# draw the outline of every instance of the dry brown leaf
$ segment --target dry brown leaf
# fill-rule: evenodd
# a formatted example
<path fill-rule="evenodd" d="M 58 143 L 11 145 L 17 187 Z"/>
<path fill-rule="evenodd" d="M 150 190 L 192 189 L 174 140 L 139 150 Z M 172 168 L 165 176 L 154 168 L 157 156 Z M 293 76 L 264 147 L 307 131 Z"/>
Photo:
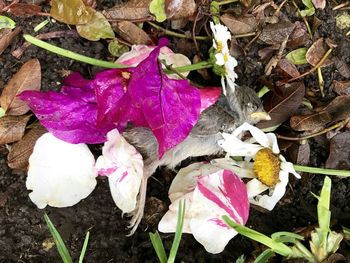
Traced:
<path fill-rule="evenodd" d="M 308 50 L 305 56 L 308 63 L 312 65 L 312 66 L 316 66 L 324 56 L 326 53 L 328 49 L 325 41 L 322 37 L 312 44 L 312 45 Z M 325 67 L 330 65 L 331 63 L 332 65 L 332 61 L 329 56 L 323 63 L 321 67 Z"/>
<path fill-rule="evenodd" d="M 287 77 L 295 78 L 299 76 L 300 74 L 298 70 L 295 65 L 291 63 L 286 59 L 281 59 L 278 64 L 278 68 L 282 73 L 282 75 L 284 75 Z"/>
<path fill-rule="evenodd" d="M 350 66 L 343 60 L 337 59 L 339 58 L 334 58 L 333 60 L 336 67 L 340 74 L 345 78 L 350 78 Z"/>
<path fill-rule="evenodd" d="M 132 0 L 126 2 L 122 4 L 119 4 L 109 9 L 102 13 L 109 19 L 120 20 L 153 20 L 153 16 L 151 15 L 149 11 L 149 7 L 150 3 L 152 0 Z"/>
<path fill-rule="evenodd" d="M 229 14 L 223 14 L 220 18 L 220 19 L 225 26 L 227 26 L 233 35 L 237 35 L 242 34 L 253 32 L 257 29 L 258 25 L 258 23 L 257 19 L 253 16 L 246 16 L 237 18 Z"/>
<path fill-rule="evenodd" d="M 270 24 L 264 27 L 261 34 L 259 36 L 259 40 L 263 41 L 264 43 L 272 45 L 282 43 L 286 38 L 288 36 L 292 33 L 296 26 L 292 23 L 287 21 L 284 21 L 279 23 L 274 24 Z"/>
<path fill-rule="evenodd" d="M 293 31 L 290 35 L 287 43 L 287 47 L 290 49 L 294 49 L 300 46 L 304 46 L 305 44 L 310 38 L 308 33 L 305 24 L 298 21 L 294 22 L 295 28 Z"/>
<path fill-rule="evenodd" d="M 23 137 L 25 129 L 27 123 L 30 118 L 30 114 L 29 116 L 5 116 L 0 118 L 0 144 L 5 144 L 14 142 L 19 140 Z"/>
<path fill-rule="evenodd" d="M 194 0 L 165 0 L 165 9 L 168 20 L 169 19 L 175 20 L 185 18 L 191 18 L 195 13 L 197 9 L 197 6 Z"/>
<path fill-rule="evenodd" d="M 302 144 L 296 143 L 295 143 L 288 148 L 287 151 L 288 156 L 292 162 L 292 163 L 300 165 L 308 165 L 310 157 L 310 147 L 308 142 Z"/>
<path fill-rule="evenodd" d="M 350 81 L 340 81 L 334 80 L 333 83 L 333 88 L 334 92 L 338 94 L 339 95 L 350 95 Z"/>
<path fill-rule="evenodd" d="M 20 93 L 26 90 L 40 90 L 41 84 L 41 70 L 40 63 L 38 59 L 31 59 L 24 64 L 17 73 L 13 76 L 5 87 L 1 95 L 0 100 L 1 107 L 5 110 L 7 115 L 20 115 L 24 114 L 29 111 L 28 105 L 23 101 L 16 97 Z"/>
<path fill-rule="evenodd" d="M 260 128 L 268 128 L 282 123 L 288 119 L 298 108 L 301 103 L 305 93 L 305 85 L 301 82 L 293 82 L 295 83 L 286 84 L 283 88 L 282 86 L 281 95 L 275 92 L 266 98 L 263 103 L 264 104 L 264 108 L 269 114 L 272 120 L 268 121 L 261 121 L 256 125 Z"/>
<path fill-rule="evenodd" d="M 32 16 L 37 15 L 41 12 L 41 7 L 37 5 L 21 3 L 11 4 L 8 10 L 8 12 L 9 12 L 15 16 L 22 17 L 28 17 Z"/>
<path fill-rule="evenodd" d="M 42 136 L 43 134 L 47 132 L 47 130 L 41 125 L 40 124 L 36 124 L 30 131 L 26 133 L 22 139 L 16 143 L 12 145 L 11 149 L 7 157 L 9 167 L 13 169 L 26 169 L 28 165 L 28 160 L 33 151 L 34 146 L 38 138 Z"/>
<path fill-rule="evenodd" d="M 152 41 L 145 31 L 133 23 L 128 21 L 122 21 L 118 22 L 111 23 L 113 28 L 121 37 L 127 41 L 132 44 L 137 44 L 142 45 L 140 44 L 148 45 L 152 44 Z"/>
<path fill-rule="evenodd" d="M 10 45 L 12 41 L 22 30 L 22 28 L 20 27 L 16 27 L 13 31 L 9 29 L 6 29 L 0 30 L 0 56 L 6 48 Z"/>
<path fill-rule="evenodd" d="M 324 108 L 319 112 L 307 115 L 302 115 L 292 116 L 290 120 L 290 125 L 294 130 L 299 131 L 309 131 L 324 127 L 326 125 L 331 122 L 339 121 L 344 120 L 350 118 L 350 96 L 344 96 L 339 96 L 334 99 Z"/>
<path fill-rule="evenodd" d="M 329 113 L 325 111 L 321 111 L 321 112 L 308 115 L 298 115 L 292 116 L 290 120 L 290 127 L 296 131 L 309 131 L 316 130 L 320 128 L 325 126 L 328 123 L 332 121 L 332 117 Z"/>
<path fill-rule="evenodd" d="M 350 131 L 345 131 L 347 132 L 344 132 L 334 136 L 330 141 L 330 153 L 328 158 L 326 162 L 326 168 L 337 169 L 346 169 L 346 170 L 350 169 L 350 144 L 349 146 L 350 138 Z"/>

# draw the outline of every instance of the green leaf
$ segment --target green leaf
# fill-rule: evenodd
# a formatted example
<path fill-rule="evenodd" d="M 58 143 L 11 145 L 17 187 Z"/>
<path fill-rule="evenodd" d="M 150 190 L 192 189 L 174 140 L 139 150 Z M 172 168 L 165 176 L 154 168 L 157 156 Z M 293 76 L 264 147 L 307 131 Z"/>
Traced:
<path fill-rule="evenodd" d="M 185 201 L 181 200 L 183 201 L 180 201 L 179 205 L 176 230 L 175 235 L 168 259 L 168 263 L 172 263 L 175 262 L 175 258 L 178 250 L 179 245 L 181 240 L 183 227 L 185 215 Z"/>
<path fill-rule="evenodd" d="M 242 256 L 238 257 L 235 263 L 244 263 L 245 261 L 245 256 L 244 255 L 240 255 Z"/>
<path fill-rule="evenodd" d="M 327 175 L 324 180 L 324 183 L 322 188 L 321 193 L 318 199 L 317 211 L 318 213 L 318 220 L 320 231 L 322 235 L 322 239 L 320 236 L 320 243 L 325 242 L 327 237 L 327 235 L 330 230 L 330 225 L 331 213 L 329 209 L 330 203 L 331 184 L 331 180 Z"/>
<path fill-rule="evenodd" d="M 275 253 L 279 254 L 286 257 L 292 255 L 292 249 L 286 245 L 275 241 L 271 238 L 259 232 L 244 226 L 236 223 L 233 221 L 227 216 L 223 216 L 223 220 L 231 227 L 236 230 L 240 234 L 265 245 L 272 249 Z"/>
<path fill-rule="evenodd" d="M 6 29 L 4 28 L 11 29 L 15 28 L 16 24 L 13 20 L 8 17 L 4 16 L 0 16 L 0 29 Z"/>
<path fill-rule="evenodd" d="M 301 16 L 305 17 L 306 16 L 311 16 L 315 14 L 315 8 L 311 8 L 309 9 L 301 10 L 300 12 Z"/>
<path fill-rule="evenodd" d="M 73 263 L 73 262 L 67 248 L 66 247 L 59 233 L 51 221 L 47 214 L 45 214 L 44 217 L 45 220 L 49 230 L 54 239 L 54 241 L 57 247 L 57 249 L 60 255 L 63 262 L 66 263 Z"/>
<path fill-rule="evenodd" d="M 350 229 L 343 226 L 342 229 L 343 227 L 344 237 L 346 240 L 350 240 Z"/>
<path fill-rule="evenodd" d="M 157 230 L 155 233 L 149 233 L 149 236 L 153 247 L 157 255 L 160 262 L 161 263 L 167 263 L 167 258 L 165 250 L 160 236 Z"/>
<path fill-rule="evenodd" d="M 270 258 L 274 256 L 274 252 L 270 249 L 268 249 L 264 251 L 255 259 L 254 263 L 266 263 Z"/>
<path fill-rule="evenodd" d="M 307 48 L 303 47 L 292 51 L 287 54 L 286 57 L 288 60 L 290 62 L 296 65 L 299 65 L 308 63 L 306 59 L 306 56 Z"/>
<path fill-rule="evenodd" d="M 116 57 L 118 57 L 122 55 L 124 53 L 129 51 L 129 47 L 121 43 L 117 40 L 116 39 L 112 41 L 108 44 L 108 49 L 111 54 Z"/>
<path fill-rule="evenodd" d="M 277 233 L 273 233 L 271 236 L 272 239 L 278 242 L 285 243 L 295 243 L 299 240 L 304 240 L 304 237 L 300 235 L 294 233 L 288 232 L 275 232 Z"/>
<path fill-rule="evenodd" d="M 302 0 L 303 3 L 308 9 L 313 8 L 314 8 L 312 1 L 313 0 Z"/>
<path fill-rule="evenodd" d="M 83 261 L 87 248 L 87 247 L 89 240 L 90 233 L 89 230 L 86 234 L 83 245 L 82 250 L 79 257 L 79 263 L 83 263 Z"/>
<path fill-rule="evenodd" d="M 51 9 L 50 13 L 52 17 L 59 21 L 64 23 L 73 25 L 86 24 L 91 20 L 93 16 L 93 12 L 87 8 L 82 0 L 51 0 Z"/>
<path fill-rule="evenodd" d="M 79 35 L 91 41 L 97 41 L 101 39 L 113 38 L 115 37 L 113 29 L 112 29 L 110 24 L 102 13 L 98 12 L 94 12 L 91 20 L 87 23 L 83 25 L 77 25 L 77 31 Z M 92 12 L 94 11 L 90 8 L 88 8 Z"/>
<path fill-rule="evenodd" d="M 165 5 L 165 0 L 152 0 L 149 6 L 150 14 L 151 12 L 154 16 L 155 15 L 157 23 L 158 22 L 162 22 L 166 20 Z"/>

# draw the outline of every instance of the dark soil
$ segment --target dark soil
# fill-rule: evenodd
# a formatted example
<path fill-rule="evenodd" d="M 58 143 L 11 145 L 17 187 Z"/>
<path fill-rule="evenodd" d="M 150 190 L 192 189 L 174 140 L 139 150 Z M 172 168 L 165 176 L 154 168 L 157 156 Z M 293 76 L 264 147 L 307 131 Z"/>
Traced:
<path fill-rule="evenodd" d="M 126 238 L 128 221 L 116 207 L 111 197 L 107 180 L 99 178 L 97 187 L 90 196 L 73 207 L 60 209 L 54 208 L 38 209 L 29 199 L 25 184 L 26 174 L 9 169 L 6 163 L 7 149 L 3 145 L 0 152 L 0 262 L 61 262 L 55 247 L 45 251 L 43 243 L 49 241 L 51 237 L 43 219 L 44 212 L 49 215 L 64 239 L 74 260 L 78 258 L 86 232 L 90 230 L 91 234 L 85 262 L 158 262 L 147 233 L 155 230 L 157 223 L 168 205 L 167 190 L 175 173 L 164 169 L 159 170 L 155 176 L 156 180 L 150 180 L 148 197 L 152 197 L 152 209 L 145 210 L 150 219 L 142 223 L 135 235 Z M 324 176 L 305 174 L 303 180 L 297 181 L 292 179 L 285 196 L 272 212 L 259 211 L 252 208 L 248 225 L 266 234 L 270 234 L 277 231 L 304 231 L 317 222 L 316 200 L 310 193 L 320 193 Z M 60 57 L 35 47 L 28 48 L 20 60 L 15 59 L 10 53 L 22 43 L 20 35 L 16 40 L 0 57 L 0 89 L 5 84 L 24 62 L 31 58 L 39 58 L 42 68 L 42 84 L 43 90 L 59 88 L 63 78 L 62 70 L 79 71 L 89 78 L 100 69 Z M 234 262 L 237 257 L 244 253 L 247 257 L 260 253 L 262 249 L 258 244 L 240 236 L 235 237 L 220 255 L 209 255 L 194 239 L 191 235 L 184 235 L 178 254 L 178 262 Z M 342 226 L 350 227 L 350 180 L 333 178 L 331 202 L 332 218 L 335 230 L 340 230 Z M 334 11 L 329 8 L 316 14 L 321 21 L 319 32 L 321 36 L 331 38 L 339 46 L 334 53 L 348 63 L 350 59 L 350 47 L 348 39 L 335 28 Z M 105 42 L 91 42 L 78 37 L 71 37 L 48 41 L 64 48 L 95 58 L 108 59 L 109 54 Z M 253 55 L 248 58 L 241 57 L 239 71 L 239 82 L 255 87 L 262 87 L 259 77 L 263 75 L 263 68 L 255 62 Z M 328 155 L 328 146 L 311 139 L 311 155 L 310 166 L 322 167 Z M 330 88 L 333 79 L 342 80 L 335 67 L 331 66 L 324 71 L 326 96 L 323 100 L 328 100 L 334 96 Z M 24 32 L 33 33 L 33 27 L 43 20 L 42 18 L 28 18 L 24 19 L 14 18 L 17 23 L 23 27 Z M 56 23 L 44 29 L 41 33 L 69 29 L 66 25 Z M 303 79 L 307 88 L 317 87 L 317 75 Z M 340 251 L 350 263 L 350 244 L 343 242 Z M 166 248 L 170 248 L 173 235 L 162 235 Z M 101 9 L 114 4 L 99 2 Z M 259 44 L 255 43 L 251 50 L 258 50 Z M 300 19 L 291 16 L 291 20 Z M 172 46 L 176 49 L 175 40 Z M 282 261 L 276 258 L 276 262 Z"/>

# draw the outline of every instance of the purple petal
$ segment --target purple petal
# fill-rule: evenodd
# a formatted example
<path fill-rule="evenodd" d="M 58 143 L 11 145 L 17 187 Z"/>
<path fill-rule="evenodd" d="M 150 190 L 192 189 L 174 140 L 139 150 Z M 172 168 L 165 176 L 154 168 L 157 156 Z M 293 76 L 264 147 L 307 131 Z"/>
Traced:
<path fill-rule="evenodd" d="M 219 98 L 221 94 L 221 88 L 219 87 L 213 87 L 211 88 L 201 88 L 199 89 L 201 101 L 201 107 L 200 112 L 204 111 L 207 108 L 214 104 Z"/>
<path fill-rule="evenodd" d="M 97 105 L 92 103 L 88 103 L 81 99 L 64 94 L 50 91 L 45 93 L 34 91 L 24 91 L 19 96 L 22 100 L 26 101 L 31 109 L 43 125 L 58 138 L 70 143 L 100 143 L 105 141 L 108 130 L 104 128 L 100 129 L 96 127 Z"/>
<path fill-rule="evenodd" d="M 133 101 L 133 105 L 141 109 L 148 124 L 148 126 L 152 131 L 157 139 L 159 144 L 159 156 L 161 157 L 165 152 L 178 144 L 186 138 L 197 121 L 200 113 L 200 94 L 197 88 L 191 86 L 187 80 L 179 80 L 169 79 L 163 72 L 161 66 L 158 62 L 158 58 L 160 46 L 152 51 L 149 57 L 137 66 L 130 80 L 128 90 Z"/>

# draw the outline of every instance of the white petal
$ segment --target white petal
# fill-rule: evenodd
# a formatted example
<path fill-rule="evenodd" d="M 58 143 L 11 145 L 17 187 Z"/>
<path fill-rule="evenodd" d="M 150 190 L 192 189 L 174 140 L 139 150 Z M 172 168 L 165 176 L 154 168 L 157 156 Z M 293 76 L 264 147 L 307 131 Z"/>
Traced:
<path fill-rule="evenodd" d="M 94 157 L 87 146 L 84 144 L 71 144 L 56 138 L 50 133 L 46 133 L 39 138 L 36 143 L 32 154 L 29 159 L 29 166 L 28 175 L 26 183 L 27 189 L 32 191 L 29 195 L 30 199 L 40 208 L 44 208 L 48 205 L 55 207 L 65 207 L 72 206 L 88 196 L 94 189 L 96 185 L 96 179 L 97 173 L 94 167 L 95 162 Z"/>
<path fill-rule="evenodd" d="M 185 213 L 183 229 L 183 233 L 187 233 L 191 234 L 190 222 L 191 218 L 191 208 L 192 204 L 193 192 L 190 192 L 178 199 L 173 202 L 169 207 L 169 209 L 165 215 L 163 216 L 158 225 L 158 229 L 160 232 L 167 233 L 172 233 L 176 232 L 177 219 L 178 215 L 178 210 L 180 201 L 184 200 L 185 202 Z"/>
<path fill-rule="evenodd" d="M 216 64 L 220 66 L 224 65 L 225 63 L 223 54 L 219 53 L 218 52 L 215 56 L 216 60 Z"/>
<path fill-rule="evenodd" d="M 198 163 L 194 163 L 184 168 L 180 169 L 180 170 L 173 180 L 171 185 L 169 189 L 169 199 L 173 202 L 188 193 L 193 191 L 196 185 L 199 177 L 197 176 L 211 174 L 221 169 L 210 164 L 206 164 L 203 162 Z"/>
<path fill-rule="evenodd" d="M 242 224 L 246 222 L 249 212 L 249 205 L 246 190 L 244 184 L 239 177 L 228 171 L 221 170 L 221 171 L 205 176 L 200 177 L 198 184 L 193 194 L 193 200 L 191 208 L 191 214 L 192 218 L 190 222 L 192 233 L 196 240 L 203 245 L 208 252 L 213 253 L 221 253 L 229 240 L 235 236 L 237 232 L 226 225 L 222 219 L 222 215 L 228 215 L 238 223 Z"/>
<path fill-rule="evenodd" d="M 281 165 L 281 169 L 289 173 L 293 174 L 296 178 L 300 179 L 301 177 L 295 170 L 293 164 L 289 162 L 286 162 L 285 158 L 281 155 L 280 156 L 281 161 L 282 159 Z"/>
<path fill-rule="evenodd" d="M 255 175 L 253 171 L 253 164 L 252 162 L 242 161 L 235 161 L 231 159 L 226 158 L 222 158 L 220 159 L 215 159 L 211 160 L 211 164 L 212 164 L 223 169 L 229 170 L 233 172 L 239 176 L 241 178 L 255 178 Z"/>
<path fill-rule="evenodd" d="M 273 191 L 272 195 L 265 195 L 259 196 L 258 195 L 257 200 L 251 200 L 251 203 L 262 207 L 270 211 L 271 211 L 284 195 L 286 190 L 286 187 L 288 183 L 288 173 L 283 171 L 280 171 L 280 175 L 279 176 L 280 180 L 276 185 L 272 191 Z"/>
<path fill-rule="evenodd" d="M 272 151 L 275 154 L 279 154 L 280 152 L 277 139 L 276 135 L 273 133 L 267 133 L 266 136 L 268 137 L 269 141 L 269 147 Z"/>
<path fill-rule="evenodd" d="M 247 143 L 242 141 L 235 135 L 234 134 L 222 133 L 222 135 L 224 139 L 219 141 L 218 140 L 218 145 L 223 148 L 225 152 L 229 153 L 232 156 L 234 156 L 255 157 L 256 153 L 261 149 L 264 148 L 260 145 L 251 143 Z"/>
<path fill-rule="evenodd" d="M 248 194 L 248 198 L 252 199 L 251 198 L 256 196 L 260 194 L 268 189 L 269 189 L 269 187 L 259 181 L 259 180 L 255 178 L 251 180 L 246 184 Z"/>
<path fill-rule="evenodd" d="M 236 129 L 233 133 L 234 136 L 238 137 L 242 133 L 245 131 L 249 131 L 256 141 L 262 146 L 266 148 L 269 148 L 270 144 L 270 140 L 269 139 L 263 131 L 258 128 L 251 125 L 247 123 L 243 123 L 241 126 Z"/>
<path fill-rule="evenodd" d="M 124 213 L 128 213 L 132 211 L 136 208 L 136 201 L 139 191 L 143 174 L 143 159 L 139 152 L 123 138 L 119 133 L 117 129 L 114 129 L 107 134 L 107 140 L 102 149 L 103 155 L 99 157 L 96 163 L 96 167 L 100 175 L 105 175 L 109 177 L 109 185 L 113 199 L 116 204 Z"/>

